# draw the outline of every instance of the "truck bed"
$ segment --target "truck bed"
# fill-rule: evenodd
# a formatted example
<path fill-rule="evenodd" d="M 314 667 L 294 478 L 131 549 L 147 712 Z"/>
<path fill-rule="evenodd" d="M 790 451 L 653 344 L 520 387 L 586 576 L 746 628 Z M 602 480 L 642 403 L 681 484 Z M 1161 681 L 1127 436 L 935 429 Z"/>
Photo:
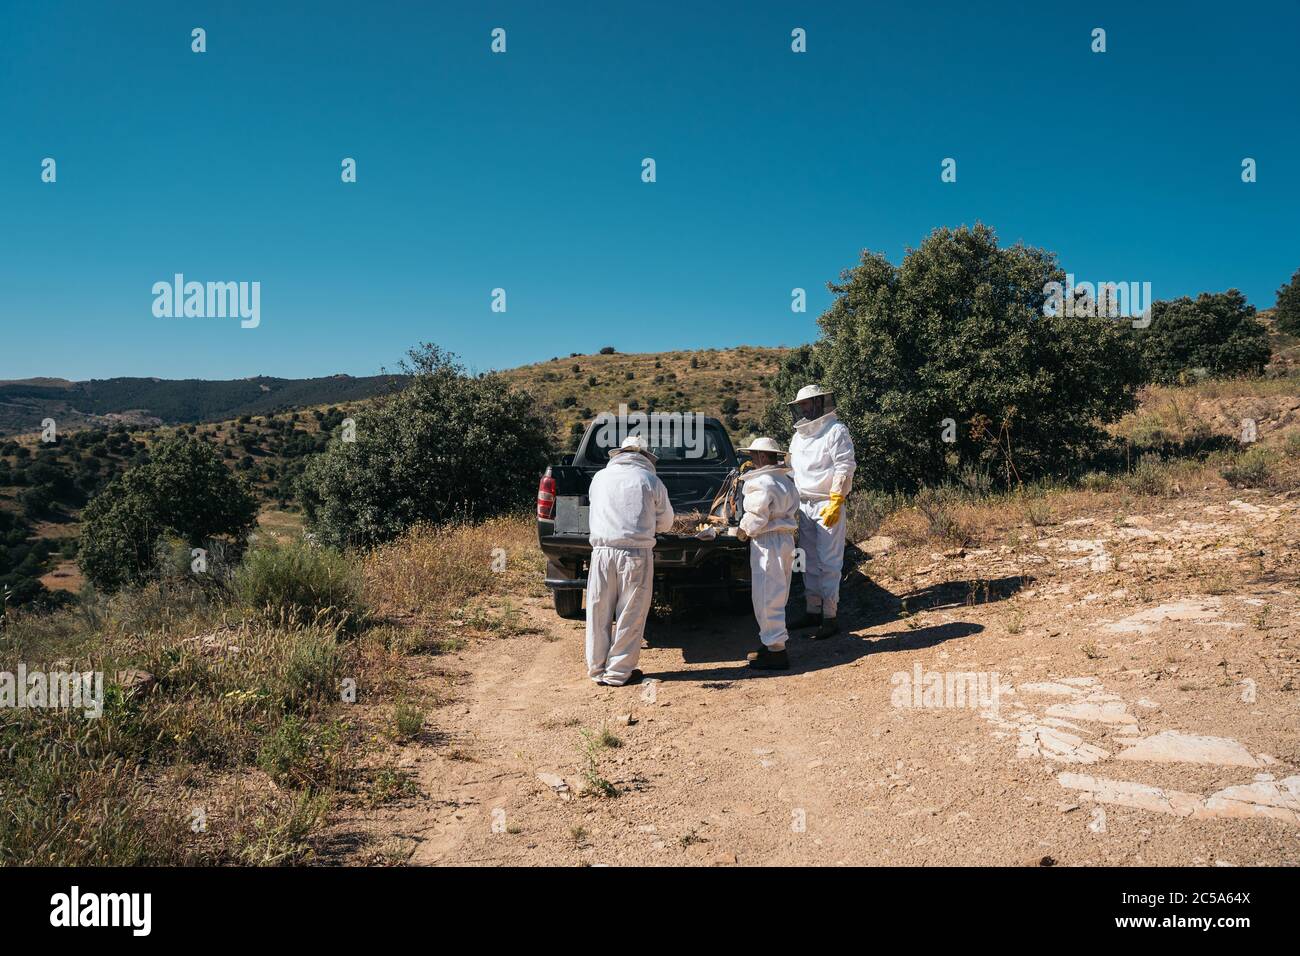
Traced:
<path fill-rule="evenodd" d="M 572 460 L 549 467 L 543 481 L 548 483 L 545 516 L 539 491 L 538 543 L 548 562 L 544 584 L 554 592 L 557 612 L 566 617 L 581 616 L 581 592 L 586 586 L 586 572 L 591 553 L 588 492 L 592 478 L 604 465 L 604 461 L 589 460 L 584 453 L 592 434 L 590 429 Z M 658 534 L 654 550 L 656 586 L 667 590 L 722 589 L 732 593 L 749 592 L 748 545 L 720 529 L 718 537 L 704 541 L 691 534 Z M 723 483 L 738 463 L 726 432 L 716 420 L 707 419 L 720 453 L 705 463 L 661 459 L 656 471 L 666 488 L 675 513 L 708 512 Z"/>

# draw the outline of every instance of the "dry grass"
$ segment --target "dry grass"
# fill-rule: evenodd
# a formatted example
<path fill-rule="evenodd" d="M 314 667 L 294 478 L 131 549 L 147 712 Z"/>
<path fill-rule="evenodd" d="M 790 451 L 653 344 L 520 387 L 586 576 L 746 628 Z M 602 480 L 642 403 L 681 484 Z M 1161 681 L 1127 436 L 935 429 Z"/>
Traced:
<path fill-rule="evenodd" d="M 1247 397 L 1269 397 L 1280 396 L 1293 397 L 1300 392 L 1300 377 L 1293 373 L 1277 377 L 1222 379 L 1210 379 L 1186 385 L 1174 386 L 1151 386 L 1144 390 L 1141 396 L 1144 404 L 1149 401 L 1155 402 L 1168 397 L 1189 397 L 1199 400 L 1216 400 Z"/>
<path fill-rule="evenodd" d="M 906 505 L 884 517 L 880 524 L 881 532 L 894 538 L 904 546 L 919 546 L 968 547 L 980 543 L 996 513 L 991 501 L 979 502 L 965 499 L 961 493 L 950 487 L 938 488 L 924 488 Z"/>
<path fill-rule="evenodd" d="M 0 862 L 117 865 L 245 862 L 264 864 L 301 860 L 309 850 L 306 838 L 338 791 L 349 788 L 355 738 L 351 727 L 340 718 L 339 684 L 352 653 L 335 628 L 270 623 L 257 618 L 241 619 L 218 595 L 162 583 L 106 601 L 88 601 L 79 611 L 8 615 L 0 641 L 0 669 L 12 670 L 19 660 L 32 669 L 48 669 L 55 660 L 61 668 L 105 673 L 104 712 L 96 720 L 62 710 L 0 711 L 0 745 L 8 755 L 5 785 L 0 785 Z M 254 766 L 297 795 L 268 793 L 269 781 L 223 813 L 213 811 L 202 830 L 192 829 L 193 787 L 215 774 L 255 774 Z M 138 687 L 113 675 L 130 670 L 147 672 L 147 682 Z M 51 816 L 55 804 L 68 809 Z"/>
<path fill-rule="evenodd" d="M 384 615 L 409 615 L 428 620 L 446 619 L 464 610 L 472 599 L 497 593 L 505 593 L 521 582 L 535 589 L 544 574 L 544 560 L 536 542 L 536 526 L 531 516 L 509 516 L 471 525 L 458 525 L 436 528 L 420 525 L 392 543 L 374 549 L 363 558 L 363 592 L 369 604 Z"/>
<path fill-rule="evenodd" d="M 1112 430 L 1114 434 L 1127 439 L 1137 446 L 1153 446 L 1168 442 L 1178 443 L 1208 438 L 1212 430 L 1211 423 L 1200 407 L 1200 397 L 1196 392 L 1196 386 L 1184 387 L 1151 386 L 1143 390 L 1139 408 L 1118 422 Z"/>

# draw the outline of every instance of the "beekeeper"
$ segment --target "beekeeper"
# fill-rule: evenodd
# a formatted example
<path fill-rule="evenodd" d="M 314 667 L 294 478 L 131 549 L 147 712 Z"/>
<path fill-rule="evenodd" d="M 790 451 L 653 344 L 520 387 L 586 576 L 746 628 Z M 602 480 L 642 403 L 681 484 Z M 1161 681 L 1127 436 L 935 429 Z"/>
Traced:
<path fill-rule="evenodd" d="M 789 460 L 799 495 L 799 546 L 804 552 L 806 614 L 790 623 L 790 630 L 817 627 L 814 638 L 826 638 L 838 633 L 837 610 L 845 544 L 844 508 L 856 467 L 854 447 L 847 427 L 839 421 L 833 409 L 833 394 L 817 385 L 807 385 L 799 390 L 791 406 L 795 424 L 789 452 Z"/>
<path fill-rule="evenodd" d="M 637 667 L 646 619 L 652 603 L 654 567 L 653 552 L 656 534 L 669 531 L 675 518 L 666 488 L 655 472 L 656 459 L 641 436 L 632 434 L 610 453 L 609 463 L 593 477 L 589 490 L 589 540 L 592 547 L 586 590 L 586 656 L 589 678 L 603 686 L 621 686 L 639 683 L 643 674 Z"/>
<path fill-rule="evenodd" d="M 789 596 L 795 549 L 794 534 L 798 526 L 799 495 L 791 476 L 791 469 L 782 463 L 783 451 L 773 439 L 762 436 L 741 450 L 750 454 L 754 467 L 745 471 L 740 479 L 743 483 L 743 510 L 737 537 L 750 542 L 751 596 L 761 644 L 757 651 L 749 655 L 749 667 L 757 669 L 786 670 L 789 666 L 786 644 L 788 637 L 784 610 Z"/>

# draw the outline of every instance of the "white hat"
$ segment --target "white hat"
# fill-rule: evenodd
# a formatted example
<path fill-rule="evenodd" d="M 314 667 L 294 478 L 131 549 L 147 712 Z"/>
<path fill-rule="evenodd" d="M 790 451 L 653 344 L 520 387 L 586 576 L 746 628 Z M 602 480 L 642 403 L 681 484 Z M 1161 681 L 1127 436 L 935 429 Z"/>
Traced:
<path fill-rule="evenodd" d="M 801 388 L 797 394 L 796 399 L 785 404 L 793 405 L 805 400 L 821 396 L 828 396 L 834 393 L 831 391 L 823 390 L 820 385 L 810 384 Z"/>
<path fill-rule="evenodd" d="M 787 454 L 774 439 L 766 437 L 761 437 L 754 440 L 747 446 L 740 449 L 740 451 L 747 452 L 769 452 L 781 455 Z"/>
<path fill-rule="evenodd" d="M 649 447 L 642 436 L 638 434 L 630 434 L 623 440 L 619 448 L 611 451 L 611 457 L 626 452 L 639 452 L 653 463 L 657 463 L 658 457 L 649 452 Z"/>

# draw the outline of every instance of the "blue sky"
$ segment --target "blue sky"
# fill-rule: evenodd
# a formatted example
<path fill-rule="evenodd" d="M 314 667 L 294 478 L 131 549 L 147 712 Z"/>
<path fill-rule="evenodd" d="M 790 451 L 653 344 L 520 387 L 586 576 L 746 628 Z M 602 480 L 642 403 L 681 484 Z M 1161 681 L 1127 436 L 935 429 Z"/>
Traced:
<path fill-rule="evenodd" d="M 987 222 L 1002 239 L 1051 248 L 1081 281 L 1151 281 L 1156 299 L 1237 286 L 1261 309 L 1300 264 L 1299 4 L 1190 3 L 576 3 L 6 3 L 0 14 L 0 376 L 221 378 L 376 373 L 421 339 L 439 343 L 482 371 L 613 345 L 623 352 L 812 341 L 831 281 L 867 247 L 897 260 L 936 226 Z M 151 286 L 180 272 L 197 281 L 260 281 L 261 326 L 242 330 L 237 319 L 156 319 Z M 808 289 L 808 314 L 790 312 L 790 289 Z M 358 160 L 358 183 L 339 182 L 342 157 Z M 489 52 L 492 28 L 507 29 L 507 54 Z M 1242 157 L 1258 160 L 1258 183 L 1241 183 Z M 191 53 L 190 30 L 206 28 L 208 52 Z M 807 30 L 808 53 L 790 52 L 792 28 Z M 1107 29 L 1107 53 L 1090 52 L 1092 28 Z M 957 159 L 957 183 L 940 182 L 942 158 Z M 641 159 L 655 158 L 658 182 L 641 183 Z M 45 156 L 57 159 L 57 183 L 40 182 Z M 494 287 L 506 289 L 508 312 L 489 311 Z"/>

